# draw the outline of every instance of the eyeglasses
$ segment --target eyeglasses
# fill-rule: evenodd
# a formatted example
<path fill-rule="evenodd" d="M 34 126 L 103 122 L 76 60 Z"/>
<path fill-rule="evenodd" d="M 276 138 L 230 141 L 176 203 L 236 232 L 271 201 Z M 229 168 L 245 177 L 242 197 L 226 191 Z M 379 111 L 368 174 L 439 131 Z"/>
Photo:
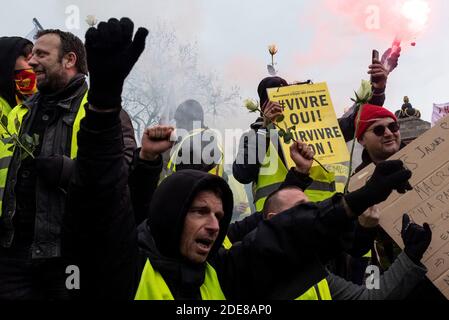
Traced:
<path fill-rule="evenodd" d="M 388 128 L 391 133 L 397 133 L 400 129 L 400 125 L 396 122 L 392 122 L 386 126 L 380 125 L 377 126 L 372 129 L 366 131 L 372 131 L 376 136 L 381 137 L 385 134 L 386 128 Z"/>

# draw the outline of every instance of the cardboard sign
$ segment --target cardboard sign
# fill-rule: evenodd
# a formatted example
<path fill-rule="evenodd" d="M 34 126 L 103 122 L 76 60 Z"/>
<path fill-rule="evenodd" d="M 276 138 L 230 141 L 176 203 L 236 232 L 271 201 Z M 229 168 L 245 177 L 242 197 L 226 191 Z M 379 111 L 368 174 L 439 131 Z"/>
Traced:
<path fill-rule="evenodd" d="M 410 182 L 414 189 L 404 195 L 394 192 L 387 201 L 379 205 L 381 212 L 380 226 L 403 248 L 401 235 L 403 213 L 409 214 L 412 220 L 421 225 L 426 222 L 430 224 L 433 233 L 432 242 L 422 261 L 429 270 L 427 276 L 449 300 L 449 115 L 437 123 L 434 127 L 405 148 L 394 155 L 391 159 L 401 159 L 413 173 Z M 351 178 L 350 190 L 355 190 L 363 186 L 374 170 L 373 164 Z"/>
<path fill-rule="evenodd" d="M 314 149 L 316 159 L 325 165 L 344 163 L 349 161 L 349 153 L 335 113 L 326 83 L 298 85 L 269 89 L 267 90 L 270 101 L 277 102 L 284 107 L 284 112 L 285 118 L 284 123 L 278 124 L 284 128 L 289 128 L 295 126 L 294 136 L 295 140 L 307 143 Z M 290 157 L 290 144 L 285 144 L 281 138 L 281 143 L 288 167 L 296 166 Z"/>

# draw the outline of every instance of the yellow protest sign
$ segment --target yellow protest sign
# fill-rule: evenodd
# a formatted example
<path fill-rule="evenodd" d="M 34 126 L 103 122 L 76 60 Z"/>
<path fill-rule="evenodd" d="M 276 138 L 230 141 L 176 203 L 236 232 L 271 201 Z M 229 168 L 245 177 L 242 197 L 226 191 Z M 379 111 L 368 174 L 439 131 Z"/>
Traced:
<path fill-rule="evenodd" d="M 310 145 L 315 151 L 315 158 L 324 165 L 333 165 L 348 162 L 350 157 L 343 134 L 339 126 L 337 119 L 326 83 L 298 85 L 269 89 L 267 90 L 270 101 L 277 102 L 284 107 L 284 122 L 278 125 L 285 128 L 295 127 L 293 134 L 295 140 L 304 142 Z M 281 141 L 283 151 L 288 167 L 294 167 L 295 165 L 289 154 L 289 150 L 291 142 L 287 144 Z"/>

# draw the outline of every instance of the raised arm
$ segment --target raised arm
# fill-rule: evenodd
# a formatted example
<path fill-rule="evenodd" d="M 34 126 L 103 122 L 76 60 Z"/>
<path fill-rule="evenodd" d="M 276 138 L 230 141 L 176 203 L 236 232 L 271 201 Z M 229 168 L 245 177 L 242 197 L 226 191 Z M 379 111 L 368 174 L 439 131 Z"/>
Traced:
<path fill-rule="evenodd" d="M 68 213 L 65 220 L 66 234 L 69 239 L 66 249 L 79 265 L 82 281 L 81 293 L 84 298 L 103 298 L 126 299 L 132 296 L 136 273 L 136 266 L 138 257 L 136 228 L 128 188 L 128 166 L 125 159 L 123 135 L 120 118 L 121 106 L 121 95 L 124 81 L 143 51 L 148 30 L 140 28 L 132 40 L 134 26 L 131 20 L 124 18 L 119 21 L 115 19 L 100 23 L 97 28 L 90 28 L 86 34 L 86 48 L 90 80 L 86 117 L 82 120 L 78 140 L 78 155 L 68 195 Z"/>

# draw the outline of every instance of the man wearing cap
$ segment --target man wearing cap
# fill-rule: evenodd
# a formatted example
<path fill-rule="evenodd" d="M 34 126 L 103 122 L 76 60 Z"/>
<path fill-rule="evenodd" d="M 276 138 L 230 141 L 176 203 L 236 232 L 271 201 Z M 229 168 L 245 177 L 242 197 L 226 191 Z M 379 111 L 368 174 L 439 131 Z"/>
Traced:
<path fill-rule="evenodd" d="M 389 158 L 401 149 L 401 140 L 400 127 L 394 114 L 385 108 L 369 104 L 362 106 L 362 111 L 356 134 L 356 137 L 359 142 L 364 148 L 362 156 L 362 164 L 355 170 L 358 172 L 373 162 L 376 164 Z"/>
<path fill-rule="evenodd" d="M 362 106 L 360 119 L 356 133 L 357 140 L 364 148 L 362 155 L 362 163 L 356 170 L 357 173 L 372 163 L 376 165 L 383 161 L 387 160 L 405 146 L 401 141 L 400 127 L 396 116 L 386 108 L 382 108 L 378 106 L 368 104 Z M 401 250 L 387 234 L 382 229 L 378 227 L 378 234 L 375 243 L 373 243 L 373 252 L 378 253 L 373 255 L 371 263 L 377 265 L 381 266 L 384 270 L 390 267 L 399 255 Z M 409 299 L 445 299 L 440 293 L 427 278 L 410 294 Z M 353 261 L 353 270 L 356 269 Z M 359 273 L 364 274 L 364 270 Z M 356 121 L 355 126 L 357 127 Z"/>

